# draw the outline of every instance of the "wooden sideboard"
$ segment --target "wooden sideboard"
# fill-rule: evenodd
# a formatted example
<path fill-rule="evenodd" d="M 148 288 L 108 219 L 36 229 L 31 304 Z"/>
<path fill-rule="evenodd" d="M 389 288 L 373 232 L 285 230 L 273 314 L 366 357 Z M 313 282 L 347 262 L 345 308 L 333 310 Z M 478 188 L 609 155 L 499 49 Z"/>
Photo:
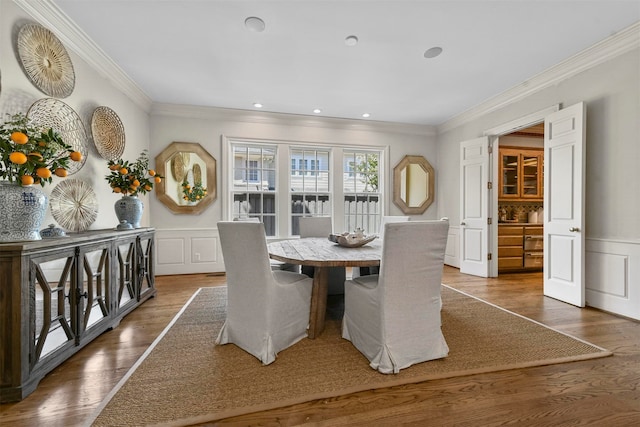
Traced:
<path fill-rule="evenodd" d="M 117 326 L 123 317 L 156 293 L 154 282 L 154 242 L 155 230 L 151 228 L 118 231 L 111 229 L 74 233 L 69 236 L 25 242 L 0 243 L 0 402 L 18 401 L 33 392 L 43 377 L 103 332 Z"/>

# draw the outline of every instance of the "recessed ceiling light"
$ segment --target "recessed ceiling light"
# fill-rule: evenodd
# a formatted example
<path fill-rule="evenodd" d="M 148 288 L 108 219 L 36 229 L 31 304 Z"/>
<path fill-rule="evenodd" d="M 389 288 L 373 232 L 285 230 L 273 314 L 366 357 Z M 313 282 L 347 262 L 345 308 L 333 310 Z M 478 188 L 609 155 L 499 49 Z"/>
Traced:
<path fill-rule="evenodd" d="M 265 27 L 265 23 L 261 18 L 255 17 L 249 17 L 245 19 L 245 27 L 249 30 L 255 32 L 260 32 L 264 31 Z"/>
<path fill-rule="evenodd" d="M 425 58 L 429 59 L 434 58 L 438 56 L 442 53 L 443 49 L 440 47 L 433 47 L 425 51 L 424 56 Z"/>
<path fill-rule="evenodd" d="M 257 102 L 252 105 L 256 108 L 262 108 L 263 106 L 263 104 Z"/>
<path fill-rule="evenodd" d="M 345 44 L 348 46 L 354 46 L 358 44 L 358 37 L 354 35 L 350 35 L 345 38 Z"/>
<path fill-rule="evenodd" d="M 362 116 L 364 118 L 368 118 L 370 117 L 370 113 L 363 113 Z"/>
<path fill-rule="evenodd" d="M 318 114 L 322 112 L 322 110 L 321 109 L 317 108 L 312 111 L 316 114 Z"/>

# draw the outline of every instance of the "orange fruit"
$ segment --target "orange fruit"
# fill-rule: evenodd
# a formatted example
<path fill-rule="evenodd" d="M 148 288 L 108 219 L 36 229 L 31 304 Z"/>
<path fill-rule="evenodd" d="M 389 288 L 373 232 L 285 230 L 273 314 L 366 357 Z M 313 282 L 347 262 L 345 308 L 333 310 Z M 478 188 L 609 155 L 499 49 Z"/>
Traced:
<path fill-rule="evenodd" d="M 161 182 L 161 178 L 158 176 L 157 175 L 154 179 L 155 183 L 159 183 Z"/>
<path fill-rule="evenodd" d="M 50 178 L 52 174 L 50 169 L 49 169 L 45 167 L 41 167 L 41 168 L 36 169 L 36 175 L 41 178 L 46 179 Z"/>
<path fill-rule="evenodd" d="M 132 183 L 133 186 L 138 187 L 140 186 L 140 181 L 137 179 L 135 179 Z"/>
<path fill-rule="evenodd" d="M 150 191 L 152 190 L 152 187 L 151 186 L 147 184 L 147 185 L 144 186 L 145 190 Z"/>
<path fill-rule="evenodd" d="M 48 144 L 44 141 L 39 141 L 38 144 L 38 146 L 43 147 L 44 147 Z"/>
<path fill-rule="evenodd" d="M 125 175 L 129 172 L 128 171 L 127 169 L 123 167 L 124 168 L 122 168 L 119 170 L 120 174 Z"/>
<path fill-rule="evenodd" d="M 67 170 L 63 168 L 59 167 L 61 168 L 56 168 L 54 172 L 56 176 L 61 177 L 66 177 L 68 174 Z"/>
<path fill-rule="evenodd" d="M 156 174 L 155 170 L 151 169 L 148 172 L 150 176 L 155 176 Z"/>
<path fill-rule="evenodd" d="M 82 159 L 82 153 L 78 151 L 74 151 L 70 153 L 69 157 L 74 161 L 81 161 Z"/>
<path fill-rule="evenodd" d="M 117 193 L 121 193 L 122 191 L 120 187 L 114 187 L 113 190 L 113 192 Z"/>
<path fill-rule="evenodd" d="M 20 165 L 25 164 L 27 161 L 27 157 L 24 153 L 20 152 L 12 152 L 9 157 L 9 159 L 12 163 Z"/>
<path fill-rule="evenodd" d="M 42 157 L 41 153 L 37 152 L 32 152 L 28 154 L 30 155 L 28 156 L 36 157 L 40 160 L 42 161 L 43 159 L 43 155 Z"/>
<path fill-rule="evenodd" d="M 116 164 L 113 164 L 109 166 L 110 171 L 111 170 L 115 170 L 114 171 L 120 168 L 120 165 Z"/>
<path fill-rule="evenodd" d="M 34 178 L 30 175 L 22 175 L 21 178 L 21 182 L 23 186 L 28 186 L 34 184 Z"/>
<path fill-rule="evenodd" d="M 13 141 L 17 144 L 21 144 L 19 145 L 26 144 L 28 141 L 28 136 L 21 132 L 17 131 L 12 133 L 10 137 L 12 141 Z"/>

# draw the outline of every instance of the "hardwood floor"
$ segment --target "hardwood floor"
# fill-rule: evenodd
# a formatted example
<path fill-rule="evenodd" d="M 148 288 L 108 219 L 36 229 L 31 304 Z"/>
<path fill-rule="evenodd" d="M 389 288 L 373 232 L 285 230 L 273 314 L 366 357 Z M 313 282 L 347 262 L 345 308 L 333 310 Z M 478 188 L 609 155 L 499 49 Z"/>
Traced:
<path fill-rule="evenodd" d="M 615 356 L 601 359 L 439 380 L 353 394 L 227 419 L 211 425 L 290 425 L 311 424 L 321 426 L 349 425 L 354 426 L 388 425 L 449 426 L 492 426 L 507 425 L 530 426 L 640 426 L 640 323 L 589 308 L 580 309 L 543 296 L 541 273 L 510 274 L 491 279 L 462 275 L 455 268 L 445 267 L 443 282 L 449 285 L 572 335 L 613 351 Z M 80 426 L 199 287 L 224 285 L 225 276 L 199 275 L 156 277 L 158 296 L 144 304 L 125 318 L 117 328 L 102 335 L 43 379 L 34 393 L 20 402 L 0 405 L 0 426 Z"/>

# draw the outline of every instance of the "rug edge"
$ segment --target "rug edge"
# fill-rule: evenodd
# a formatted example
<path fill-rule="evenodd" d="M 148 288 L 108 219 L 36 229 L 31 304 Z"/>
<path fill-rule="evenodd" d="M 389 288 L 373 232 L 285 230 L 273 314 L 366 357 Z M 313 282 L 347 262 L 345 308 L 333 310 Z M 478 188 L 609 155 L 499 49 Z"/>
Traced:
<path fill-rule="evenodd" d="M 308 395 L 304 398 L 297 398 L 280 401 L 276 404 L 269 404 L 257 405 L 249 412 L 241 408 L 181 419 L 166 423 L 153 424 L 158 427 L 180 427 L 203 423 L 219 421 L 227 418 L 286 407 L 293 405 L 305 403 L 317 400 L 334 398 L 364 391 L 408 385 L 431 381 L 489 373 L 503 372 L 528 368 L 533 368 L 566 363 L 583 361 L 613 356 L 612 352 L 606 350 L 588 353 L 577 356 L 570 356 L 552 359 L 525 362 L 518 364 L 505 365 L 495 368 L 481 368 L 459 371 L 453 371 L 437 375 L 426 375 L 415 377 L 408 383 L 404 378 L 377 384 L 369 384 L 365 386 L 355 386 L 335 392 L 319 393 L 312 395 Z"/>
<path fill-rule="evenodd" d="M 172 319 L 151 344 L 127 371 L 126 373 L 94 410 L 84 423 L 83 427 L 90 427 L 97 419 L 105 408 L 117 393 L 134 373 L 173 326 L 191 303 L 202 290 L 205 287 L 199 287 L 181 308 Z"/>
<path fill-rule="evenodd" d="M 521 318 L 526 320 L 573 339 L 598 349 L 603 352 L 608 352 L 612 354 L 608 349 L 601 347 L 583 339 L 543 323 L 507 309 L 483 299 L 452 287 L 443 283 L 441 283 L 442 286 L 459 293 L 499 309 L 510 314 Z"/>

